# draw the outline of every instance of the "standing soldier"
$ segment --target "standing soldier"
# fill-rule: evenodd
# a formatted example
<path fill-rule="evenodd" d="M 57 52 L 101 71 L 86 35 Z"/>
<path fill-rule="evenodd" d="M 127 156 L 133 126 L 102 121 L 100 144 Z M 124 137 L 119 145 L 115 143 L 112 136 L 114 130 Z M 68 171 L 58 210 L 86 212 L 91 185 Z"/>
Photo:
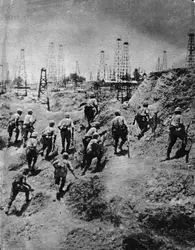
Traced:
<path fill-rule="evenodd" d="M 75 175 L 74 170 L 73 170 L 71 162 L 68 160 L 69 156 L 67 152 L 65 152 L 64 154 L 63 152 L 62 158 L 60 158 L 54 161 L 53 164 L 55 170 L 54 171 L 54 176 L 55 184 L 59 186 L 60 184 L 59 191 L 59 195 L 62 192 L 65 184 L 68 170 L 69 169 L 72 174 L 76 179 L 77 177 Z"/>
<path fill-rule="evenodd" d="M 143 104 L 143 107 L 139 109 L 137 114 L 136 117 L 137 122 L 139 127 L 141 131 L 139 135 L 138 134 L 138 139 L 140 139 L 148 129 L 148 126 L 150 118 L 149 113 L 148 103 L 146 100 Z"/>
<path fill-rule="evenodd" d="M 170 156 L 172 148 L 176 142 L 177 138 L 181 139 L 182 141 L 182 148 L 184 148 L 186 144 L 186 135 L 185 128 L 183 120 L 182 112 L 180 107 L 178 107 L 174 110 L 174 114 L 172 117 L 170 122 L 169 133 L 169 143 L 167 151 L 167 160 L 170 160 Z"/>
<path fill-rule="evenodd" d="M 30 201 L 29 196 L 29 192 L 33 190 L 30 185 L 26 183 L 26 175 L 28 174 L 28 170 L 26 169 L 22 171 L 24 172 L 18 174 L 15 178 L 12 184 L 11 192 L 7 207 L 6 206 L 5 213 L 8 214 L 10 208 L 13 202 L 18 194 L 18 193 L 23 192 L 25 193 L 26 199 L 26 203 L 28 203 Z"/>
<path fill-rule="evenodd" d="M 26 142 L 28 138 L 28 134 L 30 133 L 31 135 L 34 129 L 34 127 L 33 127 L 36 121 L 37 120 L 33 117 L 32 113 L 33 115 L 33 112 L 30 108 L 28 111 L 28 114 L 25 116 L 23 126 L 23 147 L 26 147 Z"/>
<path fill-rule="evenodd" d="M 85 106 L 84 111 L 85 117 L 86 117 L 88 121 L 88 125 L 90 126 L 90 123 L 94 120 L 95 116 L 98 112 L 98 103 L 94 93 L 91 93 L 86 105 Z"/>
<path fill-rule="evenodd" d="M 38 138 L 38 133 L 34 132 L 33 132 L 30 138 L 28 139 L 26 144 L 27 144 L 26 154 L 28 165 L 29 171 L 32 172 L 36 169 L 34 169 L 37 159 L 38 155 L 37 150 L 38 141 L 37 136 Z M 32 161 L 33 163 L 31 166 Z"/>
<path fill-rule="evenodd" d="M 57 135 L 56 134 L 56 129 L 54 128 L 55 124 L 55 123 L 53 120 L 49 122 L 49 126 L 48 126 L 43 130 L 42 135 L 42 142 L 43 146 L 41 155 L 44 156 L 44 150 L 47 149 L 45 157 L 45 159 L 47 159 L 50 153 L 54 148 Z"/>
<path fill-rule="evenodd" d="M 70 115 L 67 111 L 67 113 L 65 113 L 65 118 L 61 120 L 58 126 L 59 130 L 60 130 L 62 146 L 62 150 L 61 153 L 68 152 L 70 147 L 71 139 L 71 137 L 73 141 L 74 139 L 74 124 L 71 118 L 70 119 Z M 66 151 L 65 148 L 65 139 L 66 141 Z"/>
<path fill-rule="evenodd" d="M 94 133 L 93 137 L 92 138 L 87 147 L 86 152 L 84 156 L 84 168 L 82 174 L 83 175 L 85 175 L 85 173 L 88 169 L 90 166 L 93 159 L 97 157 L 97 161 L 96 170 L 99 166 L 101 161 L 102 156 L 101 145 L 101 141 L 100 137 L 98 133 Z"/>
<path fill-rule="evenodd" d="M 15 132 L 15 142 L 14 140 L 15 144 L 18 140 L 20 129 L 19 131 L 20 119 L 22 114 L 22 110 L 20 109 L 21 108 L 17 109 L 16 113 L 11 117 L 8 123 L 8 128 L 7 130 L 9 135 L 8 142 L 8 147 L 10 144 L 11 138 L 14 130 Z"/>
<path fill-rule="evenodd" d="M 114 153 L 117 154 L 117 149 L 119 141 L 120 137 L 121 138 L 121 142 L 119 148 L 122 152 L 122 147 L 125 142 L 127 141 L 128 129 L 127 123 L 124 117 L 120 115 L 122 114 L 120 112 L 119 110 L 115 112 L 115 116 L 117 116 L 111 121 L 112 127 L 112 135 L 115 142 L 114 147 Z"/>

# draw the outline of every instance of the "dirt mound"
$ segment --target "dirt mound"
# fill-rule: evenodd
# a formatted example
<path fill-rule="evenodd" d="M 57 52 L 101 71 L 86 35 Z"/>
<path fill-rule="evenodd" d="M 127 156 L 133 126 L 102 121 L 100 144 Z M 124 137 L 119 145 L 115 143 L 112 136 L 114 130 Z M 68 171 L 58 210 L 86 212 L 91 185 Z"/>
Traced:
<path fill-rule="evenodd" d="M 105 250 L 114 250 L 114 249 L 118 250 L 122 250 L 122 239 L 120 233 L 116 231 L 110 231 L 103 230 L 100 228 L 96 228 L 94 231 L 81 228 L 76 228 L 68 233 L 67 237 L 65 242 L 60 245 L 64 248 L 62 249 L 73 250 L 77 249 L 84 250 L 100 250 L 104 249 Z"/>
<path fill-rule="evenodd" d="M 185 174 L 177 172 L 173 173 L 164 172 L 160 172 L 155 175 L 154 178 L 147 181 L 145 188 L 147 190 L 145 194 L 147 198 L 149 198 L 150 201 L 155 202 L 168 202 L 172 200 L 173 199 L 178 200 L 182 198 L 193 196 L 195 195 L 194 176 L 189 174 Z"/>
<path fill-rule="evenodd" d="M 26 162 L 26 150 L 22 148 L 19 150 L 17 150 L 13 147 L 10 148 L 10 149 L 6 151 L 5 156 L 5 160 L 7 167 L 8 170 L 10 171 L 14 171 L 20 169 Z"/>
<path fill-rule="evenodd" d="M 77 180 L 71 187 L 69 193 L 69 198 L 68 198 L 72 211 L 76 214 L 82 219 L 89 221 L 93 220 L 94 219 L 102 219 L 107 209 L 107 204 L 105 200 L 103 199 L 104 191 L 104 186 L 101 181 L 101 180 L 98 175 L 95 175 L 91 176 L 87 176 L 84 178 Z"/>
<path fill-rule="evenodd" d="M 23 216 L 31 216 L 31 215 L 39 212 L 39 214 L 42 210 L 46 209 L 47 206 L 50 200 L 51 196 L 44 192 L 39 192 L 35 194 L 34 194 L 30 202 L 30 204 L 26 210 L 23 214 Z"/>
<path fill-rule="evenodd" d="M 171 237 L 174 241 L 178 243 L 183 244 L 188 247 L 195 243 L 195 237 L 194 239 L 195 230 L 194 226 L 195 220 L 195 216 L 194 211 L 189 209 L 182 206 L 164 206 L 160 207 L 160 206 L 156 208 L 146 208 L 144 211 L 140 213 L 138 219 L 144 226 L 153 230 L 157 233 L 164 236 Z"/>

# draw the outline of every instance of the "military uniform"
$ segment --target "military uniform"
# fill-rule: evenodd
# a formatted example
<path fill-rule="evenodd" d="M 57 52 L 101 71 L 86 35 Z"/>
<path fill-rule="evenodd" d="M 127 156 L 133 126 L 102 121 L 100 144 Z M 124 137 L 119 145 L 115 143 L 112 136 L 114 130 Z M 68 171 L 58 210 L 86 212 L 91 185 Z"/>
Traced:
<path fill-rule="evenodd" d="M 87 147 L 86 152 L 84 155 L 84 159 L 83 164 L 84 162 L 84 168 L 82 174 L 83 176 L 87 170 L 90 166 L 93 159 L 93 158 L 97 157 L 97 164 L 96 168 L 98 167 L 101 161 L 101 157 L 102 157 L 100 149 L 100 145 L 101 141 L 99 137 L 99 134 L 95 133 L 93 137 L 89 143 Z"/>
<path fill-rule="evenodd" d="M 148 105 L 147 105 L 145 106 L 144 106 L 138 110 L 138 112 L 136 116 L 139 128 L 140 128 L 141 132 L 138 136 L 138 139 L 140 139 L 148 129 L 148 125 L 150 117 L 150 113 L 148 107 Z"/>
<path fill-rule="evenodd" d="M 42 142 L 43 146 L 41 155 L 43 156 L 44 154 L 44 150 L 47 149 L 45 157 L 47 158 L 52 150 L 53 146 L 55 145 L 56 135 L 56 129 L 53 127 L 49 126 L 45 128 L 42 133 Z"/>
<path fill-rule="evenodd" d="M 23 130 L 23 145 L 26 146 L 26 142 L 28 138 L 28 134 L 30 133 L 31 135 L 34 130 L 34 127 L 33 126 L 36 121 L 36 119 L 31 115 L 33 114 L 27 114 L 24 119 L 23 127 L 22 132 Z"/>
<path fill-rule="evenodd" d="M 167 159 L 170 159 L 170 155 L 172 150 L 172 148 L 176 142 L 178 138 L 182 140 L 182 147 L 185 147 L 186 143 L 186 138 L 185 128 L 184 124 L 183 117 L 180 112 L 182 111 L 178 108 L 175 109 L 175 113 L 172 117 L 170 122 L 169 133 L 169 143 L 167 151 Z"/>
<path fill-rule="evenodd" d="M 98 111 L 98 103 L 96 99 L 94 94 L 93 93 L 90 97 L 90 99 L 88 99 L 87 104 L 85 106 L 84 112 L 89 124 L 90 126 L 90 122 L 92 122 L 95 116 L 96 113 L 97 115 Z"/>
<path fill-rule="evenodd" d="M 58 126 L 58 127 L 60 130 L 61 139 L 62 145 L 62 153 L 66 151 L 66 152 L 70 151 L 69 150 L 70 145 L 71 141 L 71 135 L 73 138 L 74 129 L 74 125 L 72 119 L 68 117 L 66 117 L 62 120 L 61 120 Z M 66 145 L 66 150 L 65 149 L 65 141 L 67 142 Z"/>
<path fill-rule="evenodd" d="M 11 192 L 7 207 L 5 210 L 5 213 L 8 214 L 10 208 L 13 202 L 18 194 L 18 193 L 23 192 L 25 193 L 26 198 L 26 202 L 30 201 L 29 200 L 29 194 L 31 187 L 26 182 L 26 177 L 23 173 L 19 173 L 15 178 L 12 184 Z"/>
<path fill-rule="evenodd" d="M 55 183 L 56 185 L 60 185 L 59 192 L 62 192 L 65 184 L 68 170 L 69 169 L 74 176 L 75 178 L 74 170 L 73 170 L 71 162 L 67 159 L 58 159 L 54 161 L 53 164 L 55 170 L 54 171 L 54 177 Z"/>
<path fill-rule="evenodd" d="M 37 137 L 35 134 L 35 137 L 31 138 L 29 138 L 26 144 L 27 149 L 26 150 L 26 154 L 28 165 L 30 171 L 33 171 L 37 160 L 38 155 L 37 150 L 38 141 L 36 137 Z M 32 136 L 34 136 L 34 132 L 33 134 L 32 132 Z M 31 165 L 32 161 L 33 163 L 31 167 Z"/>
<path fill-rule="evenodd" d="M 85 135 L 83 139 L 84 150 L 86 153 L 87 146 L 95 133 L 97 133 L 97 128 L 95 127 L 91 127 Z"/>
<path fill-rule="evenodd" d="M 123 145 L 127 140 L 128 131 L 128 127 L 125 118 L 123 116 L 119 115 L 121 113 L 118 113 L 116 117 L 111 121 L 112 131 L 112 135 L 114 139 L 115 143 L 114 148 L 116 154 L 117 152 L 117 150 L 119 139 L 121 139 L 121 142 L 119 147 L 121 151 Z"/>
<path fill-rule="evenodd" d="M 19 135 L 20 129 L 19 131 L 19 126 L 21 115 L 22 114 L 17 113 L 15 113 L 10 119 L 8 123 L 8 128 L 7 130 L 9 135 L 8 142 L 8 146 L 9 144 L 10 143 L 13 132 L 14 130 L 15 132 L 15 142 L 17 142 Z M 22 113 L 22 111 L 20 112 Z"/>

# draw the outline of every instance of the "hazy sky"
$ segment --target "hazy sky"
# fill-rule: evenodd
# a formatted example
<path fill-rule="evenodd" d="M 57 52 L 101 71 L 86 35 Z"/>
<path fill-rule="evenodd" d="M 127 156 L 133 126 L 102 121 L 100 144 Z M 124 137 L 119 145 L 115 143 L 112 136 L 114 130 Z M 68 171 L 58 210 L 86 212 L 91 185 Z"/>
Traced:
<path fill-rule="evenodd" d="M 46 62 L 49 43 L 54 41 L 56 53 L 60 44 L 64 44 L 66 73 L 75 72 L 75 62 L 79 61 L 80 70 L 83 75 L 87 75 L 92 70 L 94 75 L 96 74 L 100 58 L 100 50 L 105 51 L 108 64 L 113 64 L 114 52 L 117 38 L 121 37 L 124 41 L 128 40 L 130 45 L 130 58 L 132 70 L 136 67 L 140 67 L 144 69 L 148 72 L 154 70 L 157 63 L 158 56 L 162 56 L 163 51 L 167 49 L 168 61 L 168 66 L 171 67 L 173 63 L 183 63 L 187 53 L 187 43 L 188 39 L 187 34 L 189 30 L 190 20 L 190 0 L 11 0 L 11 11 L 9 24 L 7 49 L 8 59 L 11 74 L 14 75 L 18 70 L 18 60 L 21 47 L 25 49 L 27 73 L 29 77 L 39 78 L 41 68 L 46 66 Z M 9 0 L 0 0 L 1 6 L 0 30 L 2 35 L 5 25 L 5 14 L 7 9 Z M 1 48 L 3 37 L 1 36 Z"/>

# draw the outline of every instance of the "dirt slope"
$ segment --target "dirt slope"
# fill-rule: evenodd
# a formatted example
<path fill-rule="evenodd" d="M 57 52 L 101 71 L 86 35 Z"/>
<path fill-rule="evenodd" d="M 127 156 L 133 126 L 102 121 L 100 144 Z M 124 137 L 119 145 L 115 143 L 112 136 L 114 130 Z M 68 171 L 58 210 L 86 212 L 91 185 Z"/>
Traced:
<path fill-rule="evenodd" d="M 50 162 L 43 160 L 39 157 L 37 165 L 39 170 L 36 176 L 29 176 L 28 181 L 35 190 L 32 194 L 31 202 L 27 206 L 23 206 L 24 196 L 19 195 L 13 205 L 10 216 L 4 214 L 3 208 L 9 195 L 12 178 L 16 173 L 26 167 L 25 158 L 25 152 L 20 148 L 13 146 L 7 149 L 2 146 L 0 153 L 1 172 L 1 241 L 2 249 L 65 249 L 69 250 L 80 249 L 110 249 L 139 249 L 158 250 L 167 249 L 192 250 L 195 245 L 194 235 L 195 215 L 195 187 L 194 183 L 195 165 L 194 157 L 195 149 L 193 145 L 190 156 L 190 163 L 186 165 L 184 157 L 166 162 L 161 161 L 165 158 L 168 135 L 167 122 L 175 107 L 179 105 L 183 108 L 185 122 L 194 121 L 195 111 L 194 98 L 195 92 L 194 73 L 185 69 L 176 69 L 172 71 L 154 73 L 142 83 L 129 102 L 129 107 L 123 106 L 115 99 L 101 94 L 101 112 L 96 119 L 100 121 L 103 130 L 110 129 L 110 122 L 113 117 L 114 110 L 119 108 L 128 121 L 130 133 L 131 156 L 130 160 L 126 154 L 120 155 L 114 155 L 110 132 L 106 136 L 105 146 L 105 156 L 107 161 L 101 172 L 93 174 L 88 171 L 85 177 L 80 177 L 81 171 L 79 166 L 80 156 L 78 152 L 70 156 L 79 179 L 75 180 L 69 173 L 68 177 L 69 189 L 60 201 L 56 200 L 56 193 L 53 181 L 53 168 Z M 35 128 L 39 133 L 45 127 L 50 119 L 54 119 L 58 123 L 66 110 L 70 111 L 76 126 L 76 135 L 75 135 L 77 151 L 81 150 L 81 139 L 84 133 L 82 127 L 86 125 L 83 115 L 83 110 L 78 108 L 79 104 L 87 99 L 85 93 L 68 92 L 54 93 L 51 102 L 52 111 L 48 112 L 44 106 L 29 99 L 18 100 L 14 97 L 6 96 L 1 104 L 1 124 L 4 124 L 0 135 L 4 143 L 6 136 L 6 122 L 9 116 L 18 106 L 26 110 L 31 107 L 35 112 L 38 121 Z M 144 100 L 148 100 L 152 111 L 159 110 L 158 117 L 159 122 L 155 137 L 149 130 L 139 142 L 136 137 L 137 129 L 132 125 L 136 109 Z M 193 123 L 189 129 L 190 135 L 194 140 L 195 128 Z M 173 156 L 182 143 L 178 142 L 173 149 Z M 60 146 L 59 134 L 57 142 Z M 94 162 L 91 169 L 93 170 Z"/>

